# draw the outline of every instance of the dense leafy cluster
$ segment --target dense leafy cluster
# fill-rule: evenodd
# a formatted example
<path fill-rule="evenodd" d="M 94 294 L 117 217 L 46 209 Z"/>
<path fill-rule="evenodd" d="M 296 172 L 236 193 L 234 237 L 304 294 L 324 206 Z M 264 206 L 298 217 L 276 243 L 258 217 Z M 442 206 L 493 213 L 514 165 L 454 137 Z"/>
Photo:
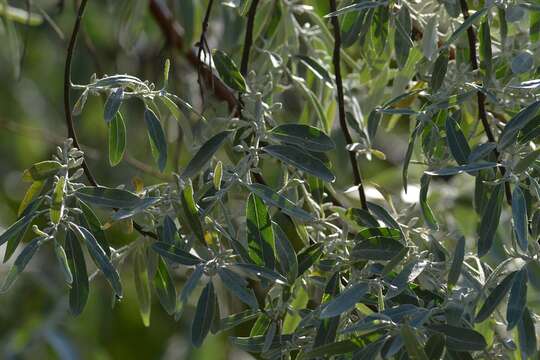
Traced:
<path fill-rule="evenodd" d="M 121 273 L 132 274 L 143 323 L 149 327 L 151 297 L 155 294 L 166 312 L 178 320 L 187 310 L 194 313 L 191 331 L 192 344 L 199 347 L 209 333 L 227 331 L 249 322 L 251 331 L 229 339 L 238 348 L 268 359 L 352 358 L 357 359 L 413 359 L 532 358 L 537 356 L 535 303 L 532 299 L 539 279 L 540 199 L 540 101 L 535 98 L 540 84 L 537 60 L 540 26 L 540 4 L 531 2 L 485 1 L 467 4 L 467 0 L 421 1 L 237 1 L 208 2 L 207 16 L 221 7 L 249 20 L 243 29 L 247 34 L 242 54 L 220 49 L 209 51 L 204 25 L 198 46 L 199 84 L 203 98 L 218 103 L 218 88 L 229 94 L 229 108 L 198 109 L 168 90 L 170 64 L 166 61 L 162 88 L 131 75 L 93 76 L 87 85 L 69 84 L 81 93 L 71 115 L 81 114 L 90 95 L 105 99 L 103 117 L 108 127 L 108 151 L 111 170 L 123 160 L 128 140 L 122 109 L 135 102 L 143 105 L 139 118 L 146 126 L 150 147 L 159 172 L 171 177 L 164 183 L 102 187 L 92 179 L 81 152 L 69 138 L 51 160 L 34 164 L 23 175 L 31 184 L 20 206 L 19 219 L 0 236 L 0 244 L 7 243 L 5 261 L 13 257 L 27 231 L 36 234 L 17 256 L 1 290 L 6 291 L 42 246 L 52 246 L 69 287 L 69 305 L 75 316 L 84 310 L 92 280 L 99 273 L 108 281 L 118 302 L 124 297 Z M 377 144 L 402 124 L 410 123 L 406 152 L 400 156 L 403 193 L 419 192 L 411 205 L 361 176 L 358 166 L 387 159 Z M 163 124 L 171 116 L 179 122 L 190 160 L 176 170 Z M 141 234 L 137 240 L 116 249 L 107 240 L 107 229 L 118 222 Z M 453 211 L 459 201 L 467 201 L 465 220 Z M 180 291 L 173 273 L 186 275 Z M 79 182 L 84 173 L 91 179 L 87 185 Z M 186 117 L 196 117 L 197 132 Z M 211 70 L 209 79 L 201 69 Z"/>

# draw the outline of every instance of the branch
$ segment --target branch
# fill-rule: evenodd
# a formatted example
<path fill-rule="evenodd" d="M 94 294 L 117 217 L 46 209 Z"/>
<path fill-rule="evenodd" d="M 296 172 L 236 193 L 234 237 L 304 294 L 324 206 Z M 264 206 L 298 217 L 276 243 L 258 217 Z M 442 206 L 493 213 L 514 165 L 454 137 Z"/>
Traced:
<path fill-rule="evenodd" d="M 486 111 L 485 104 L 486 97 L 481 91 L 477 91 L 477 102 L 479 115 L 486 135 L 490 142 L 496 142 L 495 136 L 494 136 L 489 124 Z M 469 45 L 469 58 L 471 67 L 473 71 L 478 70 L 478 63 L 476 49 L 476 43 L 477 41 L 474 29 L 471 25 L 467 30 L 468 41 Z M 468 5 L 466 0 L 460 0 L 460 6 L 464 20 L 467 20 L 469 16 L 469 12 Z M 511 205 L 512 201 L 512 194 L 509 182 L 505 182 L 505 190 L 507 202 Z M 506 172 L 505 167 L 499 167 L 502 176 L 504 176 Z M 500 153 L 495 148 L 494 152 L 497 159 L 500 157 Z"/>
<path fill-rule="evenodd" d="M 207 8 L 205 14 L 202 26 L 202 30 L 198 46 L 198 51 L 197 56 L 200 61 L 201 56 L 204 52 L 205 58 L 211 59 L 211 56 L 207 57 L 207 54 L 210 50 L 207 42 L 206 35 L 208 27 L 209 20 L 210 18 L 214 0 L 210 0 Z M 203 86 L 201 80 L 201 61 L 198 67 L 198 80 L 200 92 L 201 100 L 204 104 L 204 93 Z"/>
<path fill-rule="evenodd" d="M 333 26 L 334 38 L 334 44 L 333 61 L 337 91 L 337 99 L 338 103 L 340 127 L 343 134 L 348 145 L 353 143 L 346 121 L 345 114 L 345 108 L 342 77 L 341 72 L 341 42 L 339 21 L 337 16 L 332 16 L 331 21 Z M 362 177 L 359 168 L 357 161 L 356 156 L 353 152 L 348 151 L 350 162 L 352 167 L 355 185 L 357 185 L 361 203 L 363 209 L 368 210 L 366 197 L 363 185 Z M 336 0 L 330 0 L 330 12 L 336 12 Z"/>
<path fill-rule="evenodd" d="M 259 0 L 253 0 L 250 7 L 248 14 L 243 52 L 242 57 L 240 71 L 245 78 L 246 74 L 247 76 L 250 53 L 253 41 L 253 29 L 257 6 L 258 6 Z"/>

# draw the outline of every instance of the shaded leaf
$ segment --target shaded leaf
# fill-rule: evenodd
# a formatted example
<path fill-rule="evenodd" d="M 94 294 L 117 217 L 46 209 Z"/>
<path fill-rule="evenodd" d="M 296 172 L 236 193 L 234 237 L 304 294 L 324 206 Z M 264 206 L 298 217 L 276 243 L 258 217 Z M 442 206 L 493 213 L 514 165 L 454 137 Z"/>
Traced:
<path fill-rule="evenodd" d="M 506 316 L 507 322 L 507 330 L 513 329 L 518 323 L 521 319 L 526 305 L 527 287 L 528 276 L 526 267 L 524 267 L 519 271 L 518 271 L 513 280 L 508 301 Z"/>
<path fill-rule="evenodd" d="M 294 146 L 286 145 L 268 145 L 263 148 L 263 151 L 284 162 L 321 179 L 328 182 L 334 182 L 335 177 L 322 161 Z"/>
<path fill-rule="evenodd" d="M 275 265 L 274 251 L 275 245 L 274 235 L 270 218 L 266 207 L 262 200 L 254 194 L 251 193 L 247 201 L 246 210 L 247 235 L 248 249 L 248 254 L 251 260 L 257 265 L 266 267 L 270 269 L 274 269 Z"/>
<path fill-rule="evenodd" d="M 122 115 L 118 112 L 112 121 L 108 125 L 108 144 L 109 162 L 111 166 L 115 166 L 120 163 L 124 155 L 125 150 L 126 146 L 126 129 L 124 121 Z"/>
<path fill-rule="evenodd" d="M 216 300 L 217 300 L 214 292 L 214 288 L 211 281 L 210 281 L 203 290 L 198 301 L 192 325 L 192 343 L 196 348 L 201 346 L 209 331 L 214 315 Z"/>
<path fill-rule="evenodd" d="M 158 158 L 157 160 L 160 171 L 163 172 L 166 166 L 167 162 L 167 144 L 164 131 L 160 122 L 158 118 L 154 112 L 150 108 L 145 108 L 144 117 L 150 139 L 158 154 Z"/>
<path fill-rule="evenodd" d="M 193 177 L 206 166 L 208 166 L 210 161 L 215 154 L 231 132 L 229 131 L 223 131 L 214 136 L 204 143 L 195 155 L 190 161 L 184 170 L 181 176 L 184 179 Z"/>
<path fill-rule="evenodd" d="M 325 305 L 324 306 L 320 314 L 320 318 L 323 319 L 333 317 L 339 315 L 352 309 L 355 305 L 358 302 L 366 295 L 369 290 L 369 284 L 364 282 L 360 282 L 353 285 L 334 298 Z"/>
<path fill-rule="evenodd" d="M 66 254 L 73 279 L 69 293 L 69 302 L 71 313 L 74 315 L 78 315 L 82 313 L 87 301 L 89 293 L 89 284 L 86 264 L 83 253 L 78 240 L 72 230 L 68 229 L 66 235 Z"/>
<path fill-rule="evenodd" d="M 288 144 L 296 145 L 302 148 L 309 149 L 309 151 L 316 151 L 323 152 L 331 150 L 335 148 L 334 141 L 322 131 L 312 126 L 300 124 L 284 124 L 273 128 L 269 133 L 270 137 Z"/>

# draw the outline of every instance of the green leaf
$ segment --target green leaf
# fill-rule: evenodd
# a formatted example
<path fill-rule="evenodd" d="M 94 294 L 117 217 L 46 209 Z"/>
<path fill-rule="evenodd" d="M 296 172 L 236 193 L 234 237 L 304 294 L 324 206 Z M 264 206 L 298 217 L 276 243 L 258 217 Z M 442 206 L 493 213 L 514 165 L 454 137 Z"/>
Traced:
<path fill-rule="evenodd" d="M 160 122 L 158 118 L 154 112 L 150 108 L 145 108 L 144 117 L 150 139 L 151 139 L 153 145 L 157 150 L 158 154 L 158 158 L 157 160 L 160 171 L 163 172 L 166 166 L 167 162 L 167 144 L 164 132 Z"/>
<path fill-rule="evenodd" d="M 54 244 L 54 248 L 56 257 L 61 267 L 65 279 L 68 284 L 71 284 L 73 281 L 73 276 L 70 269 L 66 253 L 64 249 L 61 244 L 57 241 L 55 239 Z"/>
<path fill-rule="evenodd" d="M 101 207 L 108 208 L 131 209 L 145 203 L 143 199 L 139 198 L 136 194 L 125 190 L 111 188 L 87 186 L 74 192 L 75 196 L 82 201 Z M 148 199 L 156 199 L 154 198 L 145 198 Z"/>
<path fill-rule="evenodd" d="M 464 258 L 465 250 L 465 237 L 461 236 L 457 243 L 454 251 L 454 255 L 451 266 L 448 276 L 448 289 L 452 289 L 457 282 L 461 273 Z"/>
<path fill-rule="evenodd" d="M 502 207 L 504 188 L 504 184 L 499 184 L 494 189 L 489 200 L 482 217 L 479 229 L 478 252 L 478 257 L 484 256 L 491 249 L 500 218 Z"/>
<path fill-rule="evenodd" d="M 470 153 L 470 148 L 466 139 L 458 124 L 453 116 L 449 116 L 446 120 L 445 127 L 446 125 L 446 137 L 449 148 L 452 155 L 458 164 L 463 165 L 467 164 Z"/>
<path fill-rule="evenodd" d="M 335 148 L 335 145 L 332 139 L 325 134 L 322 130 L 308 125 L 298 124 L 283 124 L 272 129 L 268 134 L 274 139 L 289 144 L 296 145 L 302 148 L 309 149 L 309 151 L 323 152 L 331 150 Z"/>
<path fill-rule="evenodd" d="M 198 265 L 203 262 L 203 260 L 176 246 L 172 244 L 163 242 L 156 242 L 151 246 L 154 251 L 170 261 L 188 266 Z"/>
<path fill-rule="evenodd" d="M 221 187 L 222 178 L 223 174 L 223 165 L 221 161 L 218 161 L 214 169 L 213 184 L 215 189 L 219 191 Z"/>
<path fill-rule="evenodd" d="M 328 182 L 333 182 L 336 178 L 323 162 L 294 146 L 286 145 L 268 145 L 263 148 L 263 151 L 284 162 L 321 179 Z"/>
<path fill-rule="evenodd" d="M 231 315 L 221 319 L 219 326 L 220 331 L 226 331 L 246 322 L 253 320 L 259 316 L 260 312 L 258 310 L 248 309 L 239 313 Z"/>
<path fill-rule="evenodd" d="M 442 49 L 439 54 L 434 64 L 431 80 L 430 84 L 432 93 L 436 93 L 439 90 L 443 83 L 446 75 L 449 58 L 449 53 L 447 49 Z"/>
<path fill-rule="evenodd" d="M 445 343 L 445 339 L 443 335 L 439 333 L 435 333 L 430 336 L 426 344 L 425 348 L 425 352 L 429 359 L 434 360 L 440 360 L 442 355 L 443 355 Z"/>
<path fill-rule="evenodd" d="M 498 148 L 502 150 L 514 143 L 518 132 L 522 129 L 533 119 L 540 109 L 540 100 L 532 103 L 523 109 L 510 120 L 506 125 L 503 130 L 499 139 Z"/>
<path fill-rule="evenodd" d="M 122 116 L 120 112 L 118 112 L 112 121 L 108 125 L 108 136 L 109 162 L 112 167 L 116 166 L 123 158 L 126 146 L 126 129 L 124 121 Z"/>
<path fill-rule="evenodd" d="M 296 254 L 294 248 L 285 233 L 282 229 L 277 223 L 273 223 L 273 227 L 275 236 L 275 240 L 276 252 L 279 262 L 278 262 L 281 273 L 286 276 L 290 283 L 293 283 L 297 277 L 298 273 L 298 263 Z"/>
<path fill-rule="evenodd" d="M 139 248 L 135 250 L 133 257 L 133 276 L 137 299 L 139 306 L 139 310 L 143 324 L 146 328 L 150 325 L 151 303 L 151 293 L 148 273 L 146 256 L 142 249 Z"/>
<path fill-rule="evenodd" d="M 261 198 L 268 204 L 279 208 L 286 214 L 290 216 L 306 222 L 310 222 L 315 220 L 315 217 L 313 215 L 298 207 L 292 202 L 286 198 L 282 195 L 275 192 L 272 189 L 265 185 L 254 183 L 256 184 L 246 184 L 247 188 L 254 194 Z"/>
<path fill-rule="evenodd" d="M 50 219 L 54 224 L 58 224 L 62 218 L 64 214 L 64 195 L 66 184 L 66 179 L 62 175 L 56 183 L 53 192 L 51 204 L 50 209 Z"/>
<path fill-rule="evenodd" d="M 507 329 L 508 331 L 514 328 L 518 323 L 521 319 L 526 305 L 527 288 L 528 274 L 525 265 L 516 275 L 513 280 L 508 301 L 506 316 L 507 322 Z"/>
<path fill-rule="evenodd" d="M 353 285 L 341 293 L 330 301 L 325 305 L 323 305 L 323 308 L 320 314 L 320 319 L 330 318 L 339 315 L 352 309 L 355 305 L 358 302 L 368 293 L 369 289 L 369 284 L 364 282 L 358 282 Z"/>
<path fill-rule="evenodd" d="M 514 189 L 512 193 L 512 211 L 513 223 L 517 241 L 520 247 L 523 251 L 527 251 L 528 247 L 528 227 L 527 206 L 524 194 L 518 183 Z"/>
<path fill-rule="evenodd" d="M 15 261 L 13 265 L 9 271 L 0 290 L 0 293 L 5 293 L 11 286 L 16 280 L 21 273 L 22 273 L 29 262 L 35 254 L 41 245 L 43 241 L 43 237 L 39 237 L 32 240 L 23 250 L 18 256 Z"/>
<path fill-rule="evenodd" d="M 412 26 L 410 14 L 408 7 L 406 5 L 402 5 L 401 9 L 400 9 L 395 18 L 395 26 L 394 45 L 396 60 L 400 69 L 404 67 L 407 62 L 410 50 L 413 45 L 412 41 L 410 37 Z"/>
<path fill-rule="evenodd" d="M 232 131 L 222 131 L 216 135 L 211 138 L 203 144 L 199 150 L 188 164 L 184 170 L 181 176 L 184 179 L 191 178 L 194 176 L 206 166 L 208 166 L 210 161 L 214 155 L 218 150 L 222 144 L 227 138 Z"/>
<path fill-rule="evenodd" d="M 254 194 L 251 193 L 247 201 L 246 212 L 247 233 L 248 253 L 251 260 L 257 265 L 266 267 L 269 269 L 274 269 L 275 265 L 274 251 L 275 245 L 274 235 L 270 218 L 266 207 L 262 200 Z"/>
<path fill-rule="evenodd" d="M 7 242 L 25 232 L 28 226 L 34 219 L 37 215 L 30 213 L 20 218 L 5 231 L 0 236 L 0 246 Z"/>
<path fill-rule="evenodd" d="M 417 338 L 415 333 L 411 327 L 407 324 L 402 324 L 400 328 L 400 333 L 404 343 L 409 359 L 414 360 L 429 360 L 425 352 Z"/>
<path fill-rule="evenodd" d="M 78 205 L 83 213 L 80 221 L 82 225 L 91 231 L 94 236 L 109 258 L 111 257 L 111 252 L 110 248 L 109 243 L 106 238 L 105 233 L 102 228 L 102 225 L 99 219 L 91 208 L 87 204 L 80 200 L 79 199 Z"/>
<path fill-rule="evenodd" d="M 359 349 L 364 346 L 359 341 L 352 339 L 354 340 L 344 340 L 335 342 L 318 347 L 317 347 L 306 352 L 297 358 L 299 360 L 304 360 L 316 358 L 326 357 L 330 357 L 334 355 L 349 353 Z"/>
<path fill-rule="evenodd" d="M 123 290 L 119 275 L 117 271 L 112 264 L 104 251 L 90 231 L 85 228 L 72 223 L 69 224 L 71 228 L 80 239 L 85 241 L 89 252 L 96 265 L 101 271 L 113 289 L 117 298 L 121 298 L 123 295 Z"/>
<path fill-rule="evenodd" d="M 297 256 L 298 268 L 298 277 L 304 274 L 322 255 L 324 248 L 323 244 L 319 243 L 314 243 L 308 247 L 303 249 L 299 252 Z"/>
<path fill-rule="evenodd" d="M 377 359 L 387 339 L 383 337 L 382 339 L 371 343 L 363 347 L 359 350 L 354 352 L 353 357 L 354 360 L 370 360 Z"/>
<path fill-rule="evenodd" d="M 488 318 L 502 301 L 510 289 L 513 283 L 513 280 L 517 272 L 512 272 L 505 277 L 491 292 L 476 316 L 475 320 L 476 324 L 482 322 Z"/>
<path fill-rule="evenodd" d="M 341 8 L 334 12 L 332 12 L 324 16 L 325 18 L 343 15 L 349 12 L 356 11 L 361 11 L 366 9 L 375 8 L 381 6 L 387 5 L 389 3 L 386 1 L 363 1 L 361 2 L 355 3 Z"/>
<path fill-rule="evenodd" d="M 325 81 L 328 86 L 333 87 L 332 78 L 327 70 L 314 59 L 308 56 L 299 54 L 293 57 L 297 59 L 311 71 L 312 71 L 315 76 L 321 80 Z"/>
<path fill-rule="evenodd" d="M 175 316 L 175 320 L 179 319 L 182 313 L 184 306 L 188 301 L 190 296 L 193 292 L 197 286 L 200 280 L 204 274 L 204 264 L 200 264 L 195 267 L 195 269 L 186 282 L 185 282 L 177 302 L 177 307 Z"/>
<path fill-rule="evenodd" d="M 471 329 L 444 324 L 434 324 L 426 326 L 431 330 L 442 333 L 446 336 L 446 345 L 448 349 L 453 350 L 466 352 L 467 351 L 480 351 L 485 349 L 487 345 L 483 336 L 476 331 Z"/>
<path fill-rule="evenodd" d="M 83 253 L 78 240 L 72 230 L 68 229 L 66 235 L 66 254 L 73 279 L 69 293 L 69 302 L 71 313 L 76 316 L 81 314 L 87 302 L 89 291 L 89 284 L 86 266 L 86 264 Z"/>
<path fill-rule="evenodd" d="M 401 234 L 398 230 L 387 228 L 369 228 L 359 232 L 354 240 L 358 243 L 353 249 L 351 255 L 356 260 L 376 260 L 383 261 L 390 260 L 402 250 L 404 246 L 399 241 Z"/>
<path fill-rule="evenodd" d="M 217 299 L 214 292 L 214 288 L 210 280 L 204 289 L 198 301 L 192 325 L 192 344 L 196 347 L 200 347 L 208 333 L 214 316 L 215 307 Z"/>
<path fill-rule="evenodd" d="M 36 26 L 42 24 L 44 20 L 42 15 L 31 12 L 15 7 L 10 6 L 5 3 L 0 3 L 0 16 L 4 19 L 22 24 L 28 26 Z"/>
<path fill-rule="evenodd" d="M 263 278 L 277 284 L 283 285 L 287 283 L 287 279 L 278 273 L 272 270 L 252 264 L 235 263 L 234 265 L 243 270 L 259 278 Z"/>
<path fill-rule="evenodd" d="M 522 353 L 526 357 L 532 357 L 536 353 L 537 347 L 537 341 L 535 323 L 532 317 L 530 310 L 526 307 L 523 313 L 522 319 L 518 324 L 518 333 L 520 349 Z"/>
<path fill-rule="evenodd" d="M 110 123 L 117 115 L 123 100 L 124 92 L 123 88 L 114 88 L 110 93 L 105 103 L 104 110 L 104 118 L 106 123 Z"/>
<path fill-rule="evenodd" d="M 233 60 L 224 52 L 219 50 L 214 50 L 212 55 L 214 64 L 218 72 L 220 77 L 224 82 L 224 83 L 230 87 L 234 90 L 242 92 L 247 92 L 247 86 L 245 80 L 241 74 Z"/>
<path fill-rule="evenodd" d="M 421 177 L 420 183 L 421 183 L 419 200 L 420 204 L 420 208 L 422 216 L 425 222 L 431 229 L 436 230 L 438 229 L 438 225 L 437 220 L 434 215 L 432 210 L 427 201 L 428 192 L 429 190 L 429 186 L 431 178 L 424 173 Z"/>
<path fill-rule="evenodd" d="M 23 172 L 22 179 L 26 181 L 32 181 L 43 180 L 57 173 L 63 166 L 62 164 L 56 161 L 43 161 L 35 164 L 31 167 Z"/>
<path fill-rule="evenodd" d="M 500 165 L 494 162 L 480 162 L 478 163 L 470 164 L 453 167 L 444 168 L 435 170 L 426 170 L 424 173 L 431 176 L 446 176 L 460 174 L 464 172 L 468 172 L 467 173 L 481 170 L 493 168 Z"/>
<path fill-rule="evenodd" d="M 471 26 L 483 17 L 489 10 L 489 6 L 483 8 L 467 18 L 452 34 L 445 43 L 445 47 L 449 47 L 453 43 Z"/>
<path fill-rule="evenodd" d="M 169 271 L 167 265 L 161 256 L 158 257 L 157 267 L 154 276 L 153 283 L 156 290 L 156 293 L 161 304 L 165 311 L 170 315 L 174 314 L 176 310 L 176 290 L 174 286 L 173 280 Z"/>
<path fill-rule="evenodd" d="M 200 241 L 205 244 L 203 228 L 202 227 L 201 219 L 200 219 L 197 205 L 194 199 L 193 187 L 191 181 L 188 181 L 185 185 L 182 191 L 181 196 L 181 202 L 184 214 L 187 219 L 187 224 L 192 232 L 196 237 Z"/>
<path fill-rule="evenodd" d="M 228 290 L 233 293 L 236 297 L 249 306 L 253 309 L 258 309 L 259 305 L 254 293 L 253 290 L 247 287 L 247 281 L 240 276 L 233 272 L 223 267 L 218 269 L 218 274 L 223 283 Z"/>
<path fill-rule="evenodd" d="M 482 22 L 480 27 L 479 36 L 480 44 L 479 48 L 480 58 L 480 67 L 485 73 L 486 79 L 491 79 L 493 71 L 492 58 L 493 58 L 489 19 L 485 18 Z"/>

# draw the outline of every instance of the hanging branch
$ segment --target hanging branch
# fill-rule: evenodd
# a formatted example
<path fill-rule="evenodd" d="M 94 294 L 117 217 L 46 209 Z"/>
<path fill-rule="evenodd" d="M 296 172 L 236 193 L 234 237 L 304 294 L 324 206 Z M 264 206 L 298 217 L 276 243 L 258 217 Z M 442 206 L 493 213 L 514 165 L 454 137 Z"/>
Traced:
<path fill-rule="evenodd" d="M 351 145 L 353 141 L 346 122 L 345 113 L 345 108 L 342 77 L 341 72 L 341 41 L 339 21 L 337 16 L 333 16 L 331 19 L 334 33 L 334 42 L 333 61 L 337 91 L 337 96 L 339 115 L 340 128 L 345 138 L 347 144 Z M 367 202 L 362 179 L 356 156 L 353 152 L 348 151 L 350 162 L 352 167 L 355 185 L 358 186 L 358 189 L 361 205 L 364 210 L 368 210 Z M 336 12 L 336 0 L 330 0 L 330 12 Z"/>
<path fill-rule="evenodd" d="M 208 58 L 211 59 L 211 56 L 208 56 L 210 50 L 207 42 L 206 35 L 209 21 L 213 5 L 213 0 L 210 0 L 207 8 L 205 14 L 204 19 L 202 25 L 202 30 L 198 46 L 198 51 L 197 56 L 200 62 L 197 70 L 198 76 L 198 80 L 200 92 L 201 99 L 204 103 L 204 92 L 203 85 L 201 81 L 201 71 L 202 73 L 201 65 L 204 63 L 201 61 L 201 57 L 204 53 L 204 59 Z"/>
<path fill-rule="evenodd" d="M 497 142 L 488 121 L 485 105 L 486 96 L 481 91 L 477 91 L 477 103 L 479 116 L 483 126 L 485 134 L 490 142 Z M 474 71 L 478 70 L 478 63 L 476 49 L 476 43 L 477 41 L 475 32 L 473 27 L 469 26 L 467 30 L 467 34 L 469 46 L 469 59 L 472 70 Z M 460 7 L 465 21 L 469 18 L 469 12 L 468 5 L 466 0 L 460 0 Z M 505 192 L 507 201 L 511 206 L 512 200 L 512 194 L 509 182 L 505 182 Z M 504 176 L 506 172 L 504 167 L 499 167 L 502 176 Z M 495 148 L 494 152 L 498 160 L 500 154 Z"/>
<path fill-rule="evenodd" d="M 253 41 L 253 30 L 256 11 L 259 1 L 260 0 L 253 0 L 251 4 L 249 9 L 246 30 L 244 45 L 241 63 L 240 70 L 241 74 L 245 77 L 247 75 L 250 53 Z"/>

